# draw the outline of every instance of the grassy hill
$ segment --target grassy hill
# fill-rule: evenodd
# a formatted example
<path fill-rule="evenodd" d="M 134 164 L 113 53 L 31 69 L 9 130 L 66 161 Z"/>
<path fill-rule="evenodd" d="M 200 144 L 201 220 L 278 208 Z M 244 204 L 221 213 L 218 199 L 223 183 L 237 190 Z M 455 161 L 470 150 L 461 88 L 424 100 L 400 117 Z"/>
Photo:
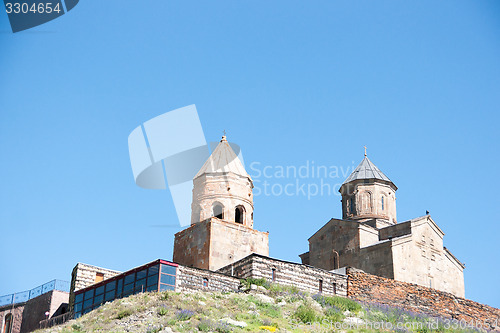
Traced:
<path fill-rule="evenodd" d="M 341 297 L 326 297 L 319 295 L 311 295 L 301 292 L 293 287 L 270 285 L 261 280 L 245 281 L 244 292 L 234 293 L 206 292 L 183 293 L 169 292 L 138 294 L 106 304 L 82 317 L 59 326 L 37 331 L 38 333 L 129 332 L 155 333 L 182 332 L 322 332 L 340 331 L 349 332 L 470 332 L 475 330 L 446 328 L 447 321 L 433 319 L 397 308 L 378 304 L 363 304 Z"/>

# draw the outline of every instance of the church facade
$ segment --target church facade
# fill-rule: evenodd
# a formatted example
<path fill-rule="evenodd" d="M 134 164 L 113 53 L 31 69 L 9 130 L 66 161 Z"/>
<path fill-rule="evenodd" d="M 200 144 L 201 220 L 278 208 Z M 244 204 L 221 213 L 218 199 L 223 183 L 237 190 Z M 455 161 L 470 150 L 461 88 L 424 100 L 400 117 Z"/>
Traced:
<path fill-rule="evenodd" d="M 444 233 L 438 226 L 429 214 L 401 223 L 397 223 L 396 214 L 396 185 L 369 160 L 365 153 L 364 159 L 342 185 L 340 191 L 342 198 L 342 219 L 332 219 L 309 238 L 309 251 L 300 255 L 302 263 L 329 270 L 337 269 L 346 266 L 354 267 L 371 274 L 424 286 L 451 293 L 460 297 L 465 296 L 463 271 L 465 267 L 443 244 Z"/>

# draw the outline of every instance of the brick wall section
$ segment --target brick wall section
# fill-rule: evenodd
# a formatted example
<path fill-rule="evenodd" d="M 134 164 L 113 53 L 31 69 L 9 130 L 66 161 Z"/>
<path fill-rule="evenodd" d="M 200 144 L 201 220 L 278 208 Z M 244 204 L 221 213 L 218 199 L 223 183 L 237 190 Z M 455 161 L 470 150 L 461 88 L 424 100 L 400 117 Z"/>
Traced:
<path fill-rule="evenodd" d="M 14 305 L 14 307 L 11 306 L 13 305 L 8 305 L 0 308 L 0 331 L 2 330 L 5 322 L 5 319 L 8 314 L 12 314 L 13 318 L 12 333 L 20 333 L 23 316 L 23 314 L 25 303 L 19 303 L 21 304 Z"/>
<path fill-rule="evenodd" d="M 319 280 L 323 281 L 322 293 L 326 295 L 334 295 L 334 282 L 336 286 L 336 295 L 347 296 L 347 277 L 343 275 L 338 274 L 310 266 L 275 259 L 255 254 L 253 254 L 231 265 L 229 265 L 219 270 L 221 272 L 228 275 L 233 275 L 240 278 L 263 278 L 270 282 L 273 282 L 273 268 L 275 271 L 275 283 L 286 285 L 296 286 L 300 290 L 315 294 L 319 293 Z"/>
<path fill-rule="evenodd" d="M 240 284 L 240 279 L 219 273 L 206 270 L 183 266 L 178 266 L 177 270 L 176 285 L 176 292 L 193 291 L 237 291 Z M 204 278 L 208 279 L 208 287 L 203 285 L 203 280 Z"/>
<path fill-rule="evenodd" d="M 348 278 L 348 297 L 358 301 L 375 302 L 404 308 L 411 311 L 425 314 L 434 317 L 451 318 L 464 321 L 471 324 L 479 324 L 486 328 L 500 331 L 500 310 L 486 305 L 452 295 L 452 294 L 413 284 L 393 280 L 369 274 L 353 268 L 348 268 L 347 272 Z"/>

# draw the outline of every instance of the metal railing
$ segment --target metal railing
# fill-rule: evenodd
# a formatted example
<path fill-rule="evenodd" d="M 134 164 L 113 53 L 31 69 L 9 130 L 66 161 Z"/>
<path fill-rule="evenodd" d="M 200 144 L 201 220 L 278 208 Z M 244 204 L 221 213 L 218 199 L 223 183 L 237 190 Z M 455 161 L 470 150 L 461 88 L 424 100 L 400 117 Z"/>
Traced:
<path fill-rule="evenodd" d="M 69 292 L 70 288 L 70 283 L 66 281 L 58 280 L 53 280 L 33 289 L 12 294 L 0 296 L 0 307 L 19 303 L 23 303 L 29 300 L 51 291 L 56 290 L 67 292 Z"/>
<path fill-rule="evenodd" d="M 40 321 L 40 329 L 42 329 L 49 328 L 53 326 L 62 324 L 66 322 L 74 317 L 74 313 L 70 312 L 68 312 L 58 316 L 47 319 Z"/>

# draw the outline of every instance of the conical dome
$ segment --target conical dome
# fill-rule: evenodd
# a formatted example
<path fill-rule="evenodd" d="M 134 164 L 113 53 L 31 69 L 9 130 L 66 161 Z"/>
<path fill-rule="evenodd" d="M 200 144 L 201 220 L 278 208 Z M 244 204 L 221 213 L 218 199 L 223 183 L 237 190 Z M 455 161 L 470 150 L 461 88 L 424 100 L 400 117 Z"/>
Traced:
<path fill-rule="evenodd" d="M 388 182 L 395 186 L 395 184 L 381 171 L 371 162 L 366 155 L 361 162 L 351 174 L 344 182 L 343 184 L 346 184 L 356 180 L 372 179 L 376 179 Z"/>
<path fill-rule="evenodd" d="M 243 165 L 237 156 L 232 149 L 224 136 L 220 142 L 194 178 L 196 178 L 204 174 L 225 173 L 233 173 L 240 176 L 249 178 L 251 181 L 251 178 L 246 171 Z"/>
<path fill-rule="evenodd" d="M 246 171 L 242 163 L 233 150 L 227 141 L 224 135 L 222 139 L 213 152 L 193 179 L 193 191 L 192 212 L 191 225 L 213 217 L 245 226 L 249 228 L 253 228 L 253 182 L 250 176 Z"/>
<path fill-rule="evenodd" d="M 342 196 L 342 205 L 343 219 L 375 219 L 379 228 L 383 223 L 378 220 L 385 220 L 385 226 L 396 223 L 396 198 L 395 193 L 397 189 L 396 185 L 369 160 L 365 152 L 365 157 L 356 168 L 344 182 L 339 190 Z"/>

